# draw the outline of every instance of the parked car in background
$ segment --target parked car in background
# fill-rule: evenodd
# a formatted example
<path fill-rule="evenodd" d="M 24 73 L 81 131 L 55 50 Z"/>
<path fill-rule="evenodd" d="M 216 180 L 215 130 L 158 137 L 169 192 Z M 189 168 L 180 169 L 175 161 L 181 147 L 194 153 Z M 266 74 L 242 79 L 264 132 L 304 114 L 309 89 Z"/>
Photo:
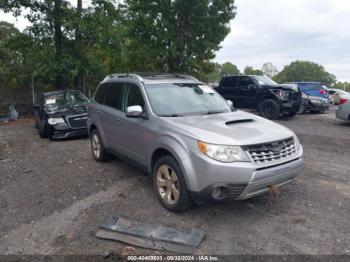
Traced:
<path fill-rule="evenodd" d="M 57 139 L 65 138 L 83 135 L 87 135 L 87 105 L 91 102 L 82 92 L 75 90 L 61 90 L 59 91 L 48 92 L 42 94 L 37 97 L 37 102 L 34 106 L 34 113 L 36 120 L 36 124 L 40 137 L 44 138 Z"/>
<path fill-rule="evenodd" d="M 350 95 L 349 93 L 345 95 L 343 95 L 340 99 L 338 107 L 336 111 L 336 117 L 339 119 L 347 121 L 350 121 Z"/>
<path fill-rule="evenodd" d="M 293 117 L 298 111 L 301 103 L 301 91 L 296 87 L 285 85 L 280 85 L 275 82 L 266 76 L 254 75 L 241 75 L 239 76 L 224 76 L 221 80 L 219 86 L 216 91 L 220 93 L 224 98 L 232 101 L 235 107 L 240 108 L 249 108 L 258 110 L 261 116 L 270 119 L 276 119 L 281 116 Z"/>
<path fill-rule="evenodd" d="M 341 99 L 342 98 L 346 98 L 349 94 L 349 93 L 343 90 L 339 89 L 336 89 L 330 88 L 329 87 L 328 92 L 333 99 L 335 105 L 338 105 L 340 103 Z"/>
<path fill-rule="evenodd" d="M 322 113 L 327 110 L 332 102 L 326 86 L 321 83 L 315 82 L 293 82 L 291 83 L 285 83 L 288 84 L 294 84 L 298 85 L 303 94 L 302 97 L 302 103 L 300 108 L 299 113 L 305 113 L 309 112 L 318 113 Z"/>
<path fill-rule="evenodd" d="M 110 152 L 135 164 L 153 175 L 154 189 L 161 204 L 166 208 L 174 212 L 182 211 L 189 207 L 192 199 L 202 202 L 206 200 L 245 199 L 268 192 L 269 186 L 281 186 L 291 182 L 303 166 L 303 149 L 296 135 L 285 127 L 261 117 L 234 109 L 215 90 L 192 77 L 175 74 L 159 75 L 113 74 L 105 78 L 100 84 L 88 111 L 88 125 L 91 142 L 92 153 L 96 161 L 102 162 L 108 160 Z"/>

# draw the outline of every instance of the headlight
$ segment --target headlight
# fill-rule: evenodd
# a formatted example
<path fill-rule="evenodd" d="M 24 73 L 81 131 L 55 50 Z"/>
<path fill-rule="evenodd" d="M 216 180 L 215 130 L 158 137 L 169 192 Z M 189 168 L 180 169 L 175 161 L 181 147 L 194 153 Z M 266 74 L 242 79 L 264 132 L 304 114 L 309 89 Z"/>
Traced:
<path fill-rule="evenodd" d="M 51 125 L 62 124 L 60 123 L 65 123 L 64 119 L 60 117 L 56 118 L 50 118 L 48 119 L 48 123 Z"/>
<path fill-rule="evenodd" d="M 277 96 L 279 98 L 282 100 L 287 100 L 289 97 L 289 92 L 284 90 L 273 90 L 273 91 Z"/>
<path fill-rule="evenodd" d="M 245 153 L 242 149 L 242 148 L 238 146 L 220 145 L 209 144 L 199 141 L 197 142 L 200 152 L 201 152 L 209 157 L 218 161 L 229 163 L 230 162 L 248 162 L 250 161 Z"/>
<path fill-rule="evenodd" d="M 300 142 L 297 136 L 294 134 L 294 140 L 296 147 L 298 153 L 301 149 L 301 147 L 302 147 Z"/>

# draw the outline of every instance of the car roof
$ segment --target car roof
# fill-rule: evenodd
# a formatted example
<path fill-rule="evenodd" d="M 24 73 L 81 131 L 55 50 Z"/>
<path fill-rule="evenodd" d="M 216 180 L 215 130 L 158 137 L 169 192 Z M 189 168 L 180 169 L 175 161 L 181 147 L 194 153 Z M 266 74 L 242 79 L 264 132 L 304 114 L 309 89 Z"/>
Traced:
<path fill-rule="evenodd" d="M 299 81 L 301 82 L 289 82 L 287 83 L 294 84 L 324 84 L 320 82 L 303 81 Z"/>
<path fill-rule="evenodd" d="M 144 84 L 148 84 L 171 83 L 202 83 L 197 79 L 191 76 L 181 74 L 163 73 L 154 73 L 134 74 L 129 73 L 127 74 L 114 74 L 106 76 L 104 80 L 100 83 L 109 82 L 119 82 L 123 80 L 131 80 L 144 83 Z"/>

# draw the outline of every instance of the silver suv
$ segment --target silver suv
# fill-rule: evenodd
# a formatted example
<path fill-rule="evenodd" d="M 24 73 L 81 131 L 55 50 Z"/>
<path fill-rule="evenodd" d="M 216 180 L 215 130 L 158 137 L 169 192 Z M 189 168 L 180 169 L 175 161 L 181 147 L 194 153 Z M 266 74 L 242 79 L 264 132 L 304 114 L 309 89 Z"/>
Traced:
<path fill-rule="evenodd" d="M 191 201 L 220 200 L 228 198 L 245 199 L 267 192 L 270 185 L 281 186 L 291 181 L 303 167 L 303 149 L 296 135 L 290 130 L 278 124 L 252 114 L 236 110 L 213 89 L 192 77 L 183 75 L 153 75 L 115 74 L 106 77 L 100 84 L 95 94 L 94 100 L 88 110 L 88 128 L 91 140 L 92 153 L 96 161 L 102 162 L 108 160 L 111 154 L 133 162 L 152 175 L 155 191 L 162 205 L 173 212 L 182 211 L 189 207 Z"/>

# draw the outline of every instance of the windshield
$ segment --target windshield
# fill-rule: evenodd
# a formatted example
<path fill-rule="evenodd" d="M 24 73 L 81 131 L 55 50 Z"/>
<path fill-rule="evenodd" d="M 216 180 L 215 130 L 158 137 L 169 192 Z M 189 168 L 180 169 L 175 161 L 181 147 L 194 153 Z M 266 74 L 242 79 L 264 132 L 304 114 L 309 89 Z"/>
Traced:
<path fill-rule="evenodd" d="M 145 85 L 146 91 L 153 110 L 158 116 L 173 117 L 189 115 L 211 114 L 231 112 L 232 110 L 225 100 L 216 92 L 208 86 L 199 83 L 191 84 L 179 84 L 163 83 L 161 84 L 149 84 Z"/>
<path fill-rule="evenodd" d="M 87 104 L 91 101 L 82 93 L 78 92 L 64 92 L 66 93 L 62 93 L 50 95 L 45 97 L 45 106 L 56 107 L 82 106 Z"/>
<path fill-rule="evenodd" d="M 278 85 L 278 83 L 277 83 L 271 79 L 265 76 L 253 76 L 254 79 L 261 85 Z"/>

